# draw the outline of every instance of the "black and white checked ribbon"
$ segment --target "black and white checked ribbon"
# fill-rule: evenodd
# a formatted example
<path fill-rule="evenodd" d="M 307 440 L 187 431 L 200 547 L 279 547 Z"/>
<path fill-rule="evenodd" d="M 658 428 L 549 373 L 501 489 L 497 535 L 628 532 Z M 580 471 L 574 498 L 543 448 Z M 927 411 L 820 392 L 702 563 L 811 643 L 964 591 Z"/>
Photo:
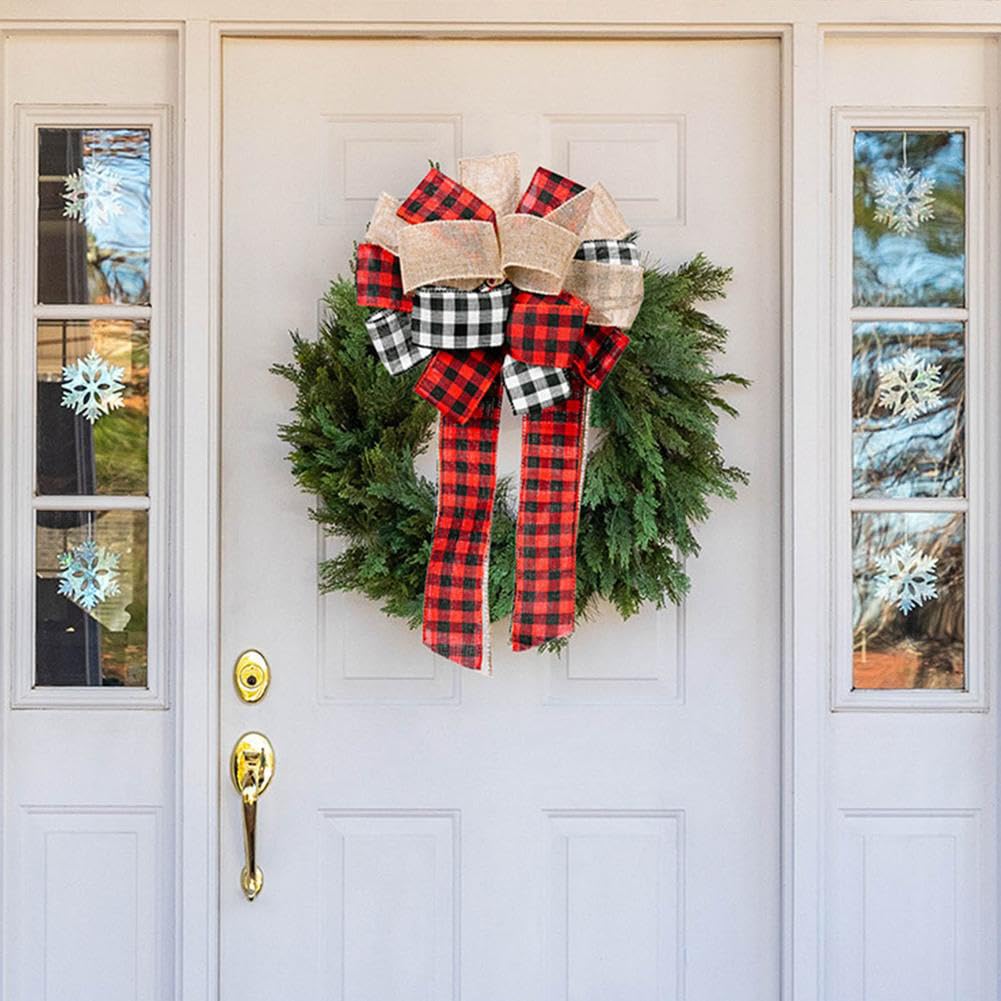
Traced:
<path fill-rule="evenodd" d="M 389 309 L 383 309 L 373 313 L 366 319 L 365 323 L 371 342 L 384 366 L 393 375 L 398 375 L 411 368 L 431 355 L 431 348 L 418 345 L 413 342 L 409 314 Z"/>
<path fill-rule="evenodd" d="M 629 265 L 641 265 L 639 251 L 635 244 L 624 240 L 602 239 L 582 241 L 575 255 L 575 259 L 612 264 Z"/>
<path fill-rule="evenodd" d="M 570 397 L 572 388 L 567 370 L 549 366 L 535 366 L 519 361 L 508 355 L 503 362 L 502 377 L 506 391 L 513 410 L 518 415 L 533 414 Z"/>
<path fill-rule="evenodd" d="M 414 294 L 411 321 L 411 332 L 414 343 L 427 348 L 455 350 L 502 346 L 505 339 L 505 330 L 513 288 L 508 282 L 495 287 L 466 292 L 439 286 L 420 287 Z"/>

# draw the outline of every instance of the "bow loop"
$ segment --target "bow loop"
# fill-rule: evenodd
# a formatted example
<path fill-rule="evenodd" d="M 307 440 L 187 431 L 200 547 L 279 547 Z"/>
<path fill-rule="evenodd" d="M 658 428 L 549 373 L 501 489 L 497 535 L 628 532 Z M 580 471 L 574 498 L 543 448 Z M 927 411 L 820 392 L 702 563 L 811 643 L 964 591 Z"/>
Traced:
<path fill-rule="evenodd" d="M 416 383 L 415 392 L 433 405 L 447 418 L 457 424 L 465 424 L 474 416 L 487 393 L 496 382 L 501 371 L 503 360 L 502 352 L 495 349 L 476 348 L 468 351 L 454 352 L 446 350 L 436 351 Z"/>
<path fill-rule="evenodd" d="M 432 168 L 399 207 L 396 214 L 407 223 L 416 224 L 441 220 L 478 220 L 493 223 L 496 218 L 494 210 L 474 193 L 449 177 L 436 168 Z"/>
<path fill-rule="evenodd" d="M 405 229 L 407 224 L 399 217 L 398 212 L 401 203 L 386 192 L 382 192 L 378 199 L 370 221 L 366 230 L 366 242 L 377 245 L 394 255 L 399 256 L 399 241 L 400 233 Z"/>
<path fill-rule="evenodd" d="M 512 290 L 508 283 L 492 288 L 483 288 L 476 291 L 465 292 L 434 286 L 418 289 L 415 294 L 411 324 L 414 343 L 423 347 L 452 350 L 467 350 L 479 347 L 501 347 L 504 343 Z"/>
<path fill-rule="evenodd" d="M 444 285 L 469 291 L 488 281 L 499 281 L 503 276 L 495 228 L 491 222 L 475 220 L 436 220 L 408 226 L 399 235 L 400 258 L 403 289 L 408 295 L 421 286 Z"/>
<path fill-rule="evenodd" d="M 558 295 L 563 289 L 568 269 L 580 240 L 574 232 L 534 215 L 514 214 L 500 218 L 499 224 L 501 263 L 505 274 L 512 284 L 526 292 L 552 296 Z"/>
<path fill-rule="evenodd" d="M 519 157 L 515 152 L 472 158 L 460 158 L 459 163 L 459 181 L 462 186 L 469 189 L 494 209 L 499 217 L 513 213 L 516 208 L 521 190 Z"/>
<path fill-rule="evenodd" d="M 637 265 L 623 265 L 574 259 L 571 263 L 566 278 L 566 290 L 587 301 L 591 308 L 591 318 L 595 323 L 628 329 L 638 313 L 643 297 L 643 269 Z"/>
<path fill-rule="evenodd" d="M 357 300 L 360 305 L 381 309 L 385 308 L 408 312 L 412 309 L 412 299 L 404 294 L 399 259 L 383 247 L 369 243 L 363 243 L 358 246 L 355 272 Z"/>
<path fill-rule="evenodd" d="M 570 199 L 585 190 L 584 186 L 541 166 L 536 170 L 530 183 L 517 207 L 517 213 L 545 216 Z"/>
<path fill-rule="evenodd" d="M 590 310 L 588 304 L 567 292 L 556 296 L 539 295 L 526 292 L 517 292 L 514 297 L 508 327 L 509 353 L 516 359 L 530 365 L 544 365 L 565 369 L 570 367 L 575 347 L 583 334 Z"/>

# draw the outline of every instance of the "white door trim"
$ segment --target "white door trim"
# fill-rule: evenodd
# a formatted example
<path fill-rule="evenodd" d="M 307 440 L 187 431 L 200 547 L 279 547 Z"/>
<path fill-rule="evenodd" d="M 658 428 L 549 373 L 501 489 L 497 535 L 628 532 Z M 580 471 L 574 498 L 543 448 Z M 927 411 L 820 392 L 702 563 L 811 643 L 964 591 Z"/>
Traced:
<path fill-rule="evenodd" d="M 820 723 L 825 712 L 823 679 L 827 665 L 823 544 L 829 494 L 823 472 L 816 461 L 823 438 L 823 419 L 797 423 L 796 414 L 809 411 L 821 417 L 827 413 L 827 386 L 816 356 L 816 341 L 806 337 L 796 343 L 792 331 L 818 331 L 822 318 L 818 302 L 823 260 L 822 195 L 823 162 L 820 123 L 823 35 L 815 23 L 793 25 L 790 44 L 784 46 L 783 137 L 785 144 L 783 195 L 785 217 L 783 221 L 783 342 L 785 354 L 783 368 L 783 545 L 782 772 L 782 1001 L 818 1001 L 822 996 L 822 869 L 823 849 L 822 740 Z"/>
<path fill-rule="evenodd" d="M 185 388 L 180 429 L 183 474 L 179 500 L 186 517 L 182 520 L 178 580 L 183 671 L 177 672 L 177 854 L 178 860 L 176 985 L 184 1001 L 213 1001 L 219 997 L 219 771 L 220 767 L 219 546 L 220 283 L 221 191 L 218 168 L 221 146 L 221 36 L 204 21 L 188 21 L 180 31 L 181 171 L 178 186 L 182 192 L 181 252 L 182 298 L 179 328 L 185 332 L 178 358 L 179 383 Z"/>

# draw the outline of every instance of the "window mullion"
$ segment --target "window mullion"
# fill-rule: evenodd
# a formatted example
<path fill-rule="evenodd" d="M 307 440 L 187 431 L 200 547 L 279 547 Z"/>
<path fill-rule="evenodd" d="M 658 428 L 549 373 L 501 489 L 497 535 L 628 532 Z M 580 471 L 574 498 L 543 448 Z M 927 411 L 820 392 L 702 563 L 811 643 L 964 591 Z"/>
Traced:
<path fill-rule="evenodd" d="M 36 320 L 50 320 L 54 321 L 69 320 L 150 320 L 153 313 L 152 305 L 88 304 L 39 304 L 34 306 L 33 315 Z"/>
<path fill-rule="evenodd" d="M 913 322 L 966 323 L 969 319 L 969 310 L 965 308 L 931 307 L 855 307 L 850 310 L 849 317 L 852 322 Z"/>
<path fill-rule="evenodd" d="M 148 496 L 133 495 L 38 495 L 33 500 L 33 506 L 35 511 L 118 510 L 150 510 L 150 500 Z"/>

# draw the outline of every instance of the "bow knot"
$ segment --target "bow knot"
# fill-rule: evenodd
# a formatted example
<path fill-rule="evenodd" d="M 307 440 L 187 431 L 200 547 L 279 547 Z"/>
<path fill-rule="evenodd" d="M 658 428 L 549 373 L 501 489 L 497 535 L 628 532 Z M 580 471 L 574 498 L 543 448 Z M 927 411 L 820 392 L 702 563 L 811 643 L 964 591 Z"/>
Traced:
<path fill-rule="evenodd" d="M 573 377 L 581 377 L 589 387 L 598 389 L 629 341 L 625 333 L 643 300 L 642 268 L 634 245 L 622 239 L 629 230 L 614 201 L 600 183 L 588 188 L 540 166 L 519 200 L 519 163 L 514 153 L 461 160 L 459 183 L 433 167 L 401 203 L 384 193 L 379 199 L 369 226 L 367 243 L 359 246 L 357 280 L 359 303 L 382 308 L 368 320 L 368 330 L 379 356 L 394 375 L 426 359 L 429 349 L 450 351 L 500 347 L 506 340 L 509 354 L 499 370 L 513 408 L 517 414 L 532 413 L 570 397 Z M 450 378 L 456 367 L 445 360 L 428 366 L 416 389 L 443 412 L 461 421 L 468 386 L 440 392 L 439 381 Z M 492 367 L 479 377 L 496 377 Z"/>

